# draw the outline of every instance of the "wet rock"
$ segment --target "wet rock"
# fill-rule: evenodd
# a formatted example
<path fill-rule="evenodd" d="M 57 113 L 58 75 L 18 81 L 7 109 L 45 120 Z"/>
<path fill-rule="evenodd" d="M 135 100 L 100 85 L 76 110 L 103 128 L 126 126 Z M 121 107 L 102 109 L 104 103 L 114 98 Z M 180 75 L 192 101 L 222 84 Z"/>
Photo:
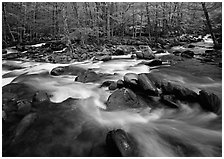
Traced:
<path fill-rule="evenodd" d="M 214 50 L 210 50 L 212 49 L 208 50 L 205 50 L 205 54 L 211 54 L 215 51 Z"/>
<path fill-rule="evenodd" d="M 41 104 L 50 102 L 50 99 L 47 93 L 42 91 L 38 91 L 34 94 L 32 102 L 34 106 L 40 105 Z"/>
<path fill-rule="evenodd" d="M 109 61 L 113 58 L 111 56 L 107 55 L 103 56 L 98 56 L 94 58 L 96 60 L 103 61 L 106 62 L 104 61 Z"/>
<path fill-rule="evenodd" d="M 175 104 L 174 97 L 175 96 L 169 95 L 162 95 L 160 101 L 169 107 L 174 108 L 179 108 L 178 104 L 176 102 Z"/>
<path fill-rule="evenodd" d="M 53 69 L 52 70 L 50 74 L 55 76 L 64 75 L 78 75 L 86 71 L 86 70 L 80 67 L 72 65 L 68 65 L 70 66 L 59 66 Z"/>
<path fill-rule="evenodd" d="M 19 69 L 23 69 L 24 67 L 17 65 L 14 63 L 9 62 L 2 64 L 2 66 L 3 69 L 12 70 Z"/>
<path fill-rule="evenodd" d="M 62 50 L 67 47 L 66 44 L 61 41 L 49 41 L 51 42 L 46 42 L 45 45 L 44 45 L 41 47 L 47 48 L 47 47 L 54 51 L 58 51 Z"/>
<path fill-rule="evenodd" d="M 158 95 L 158 91 L 156 87 L 152 81 L 150 81 L 148 77 L 144 74 L 139 74 L 138 77 L 138 82 L 140 87 L 150 95 Z"/>
<path fill-rule="evenodd" d="M 28 49 L 24 46 L 26 45 L 16 45 L 16 50 L 21 51 L 22 52 L 27 50 Z"/>
<path fill-rule="evenodd" d="M 209 93 L 203 90 L 202 89 L 199 93 L 199 102 L 202 108 L 208 111 L 210 111 L 220 115 L 222 111 L 221 104 L 221 102 L 218 96 L 217 96 L 213 93 Z"/>
<path fill-rule="evenodd" d="M 125 50 L 123 48 L 119 47 L 115 50 L 114 55 L 124 55 L 125 54 Z"/>
<path fill-rule="evenodd" d="M 76 81 L 85 83 L 90 82 L 95 82 L 100 80 L 102 76 L 103 77 L 105 75 L 101 74 L 98 74 L 95 72 L 91 70 L 88 70 L 78 75 L 75 80 Z"/>
<path fill-rule="evenodd" d="M 123 80 L 118 80 L 117 83 L 117 87 L 120 88 L 124 87 L 124 83 Z"/>
<path fill-rule="evenodd" d="M 188 44 L 188 48 L 195 48 L 195 45 L 190 44 L 189 46 Z"/>
<path fill-rule="evenodd" d="M 152 73 L 145 73 L 145 74 L 150 81 L 158 88 L 161 88 L 162 82 L 162 80 L 158 77 Z"/>
<path fill-rule="evenodd" d="M 113 92 L 109 97 L 107 101 L 107 110 L 121 110 L 129 108 L 136 108 L 140 107 L 139 102 L 139 101 L 136 94 L 131 90 L 126 88 L 122 88 Z"/>
<path fill-rule="evenodd" d="M 160 49 L 156 51 L 156 55 L 158 53 L 166 53 L 166 50 Z"/>
<path fill-rule="evenodd" d="M 149 59 L 147 60 L 154 59 L 155 58 L 155 54 L 154 56 L 153 52 L 149 46 L 139 46 L 141 51 L 136 51 L 136 57 L 140 59 Z"/>
<path fill-rule="evenodd" d="M 138 75 L 134 73 L 126 73 L 124 76 L 124 83 L 128 85 L 137 85 L 138 83 Z"/>
<path fill-rule="evenodd" d="M 14 142 L 16 142 L 24 133 L 33 123 L 37 118 L 37 114 L 35 113 L 31 113 L 27 115 L 20 121 L 20 122 L 16 128 L 15 135 L 13 141 Z"/>
<path fill-rule="evenodd" d="M 113 81 L 110 85 L 109 88 L 109 90 L 113 90 L 117 89 L 117 83 Z"/>
<path fill-rule="evenodd" d="M 22 56 L 21 53 L 9 53 L 11 54 L 7 54 L 2 57 L 5 59 L 9 59 L 7 60 L 19 58 Z"/>
<path fill-rule="evenodd" d="M 181 100 L 193 102 L 197 101 L 198 97 L 197 93 L 196 93 L 193 91 L 183 86 L 175 84 L 168 82 L 163 82 L 161 86 L 163 94 L 174 95 L 175 95 L 176 98 Z"/>
<path fill-rule="evenodd" d="M 175 50 L 177 51 L 173 51 L 173 54 L 177 56 L 179 56 L 181 53 L 181 51 Z"/>
<path fill-rule="evenodd" d="M 100 87 L 107 87 L 111 85 L 112 82 L 113 84 L 113 81 L 104 81 L 101 85 Z"/>
<path fill-rule="evenodd" d="M 118 130 L 113 130 L 109 132 L 108 133 L 106 139 L 106 143 L 111 154 L 110 155 L 114 157 L 131 157 L 138 156 L 136 146 L 133 140 L 130 136 L 130 135 L 126 133 L 126 132 L 121 129 L 116 129 Z"/>
<path fill-rule="evenodd" d="M 17 114 L 22 115 L 23 116 L 28 114 L 31 110 L 31 103 L 27 100 L 19 100 L 18 102 L 17 100 L 17 105 L 18 109 Z"/>
<path fill-rule="evenodd" d="M 65 71 L 65 67 L 61 66 L 59 66 L 57 67 L 52 69 L 50 73 L 52 75 L 57 76 L 62 75 Z"/>
<path fill-rule="evenodd" d="M 144 57 L 143 52 L 141 51 L 136 51 L 135 54 L 136 52 L 136 57 L 140 59 L 143 59 Z"/>
<path fill-rule="evenodd" d="M 194 56 L 194 52 L 189 50 L 187 50 L 183 52 L 182 51 L 181 56 L 184 57 L 189 58 L 193 58 Z"/>
<path fill-rule="evenodd" d="M 162 65 L 162 60 L 156 59 L 153 60 L 148 62 L 149 61 L 141 62 L 144 64 L 152 67 L 153 66 L 157 66 Z"/>

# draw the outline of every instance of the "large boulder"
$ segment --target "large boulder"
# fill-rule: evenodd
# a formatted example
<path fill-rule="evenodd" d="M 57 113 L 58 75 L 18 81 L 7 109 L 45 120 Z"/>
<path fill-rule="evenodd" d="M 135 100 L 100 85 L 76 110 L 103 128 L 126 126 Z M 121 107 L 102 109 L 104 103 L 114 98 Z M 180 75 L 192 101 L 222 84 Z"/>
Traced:
<path fill-rule="evenodd" d="M 145 59 L 150 60 L 155 58 L 155 55 L 149 51 L 147 50 L 143 50 L 145 51 L 136 51 L 136 57 L 140 59 Z"/>
<path fill-rule="evenodd" d="M 194 102 L 197 101 L 198 97 L 198 94 L 195 92 L 183 86 L 179 85 L 169 82 L 163 82 L 161 86 L 163 94 L 170 95 L 175 95 L 175 97 L 181 100 L 186 101 Z"/>
<path fill-rule="evenodd" d="M 189 50 L 185 50 L 187 51 L 183 51 L 181 54 L 182 57 L 191 58 L 195 57 L 194 56 L 194 52 Z"/>
<path fill-rule="evenodd" d="M 125 84 L 130 85 L 137 85 L 138 83 L 138 75 L 134 73 L 126 73 L 124 76 L 124 80 Z"/>
<path fill-rule="evenodd" d="M 161 87 L 163 80 L 154 74 L 152 73 L 145 73 L 145 74 L 150 81 L 158 88 L 162 88 Z"/>
<path fill-rule="evenodd" d="M 131 157 L 138 156 L 137 153 L 137 151 L 135 143 L 128 133 L 121 129 L 116 129 L 118 130 L 113 130 L 109 132 L 108 133 L 106 139 L 106 143 L 110 153 L 110 156 L 117 157 Z"/>
<path fill-rule="evenodd" d="M 202 108 L 208 111 L 210 111 L 220 115 L 222 111 L 221 102 L 218 96 L 217 96 L 213 93 L 209 93 L 203 90 L 202 89 L 199 93 L 199 102 Z"/>
<path fill-rule="evenodd" d="M 138 46 L 140 47 L 140 51 L 136 51 L 136 57 L 140 59 L 148 59 L 146 60 L 154 59 L 155 58 L 155 54 L 154 56 L 152 49 L 148 46 L 140 45 L 142 46 Z"/>
<path fill-rule="evenodd" d="M 64 75 L 78 75 L 86 71 L 86 70 L 80 67 L 74 65 L 71 65 L 67 66 L 59 66 L 53 69 L 52 70 L 50 74 L 55 76 Z"/>
<path fill-rule="evenodd" d="M 127 51 L 124 47 L 120 46 L 118 46 L 114 53 L 114 55 L 125 55 L 125 54 Z"/>
<path fill-rule="evenodd" d="M 131 108 L 138 108 L 140 107 L 138 98 L 136 94 L 131 90 L 126 88 L 122 88 L 113 92 L 109 97 L 106 104 L 107 104 L 107 110 L 121 110 Z"/>
<path fill-rule="evenodd" d="M 157 88 L 152 81 L 150 81 L 148 77 L 143 73 L 141 74 L 139 74 L 138 77 L 138 82 L 141 89 L 142 89 L 150 95 L 158 95 L 158 90 Z"/>

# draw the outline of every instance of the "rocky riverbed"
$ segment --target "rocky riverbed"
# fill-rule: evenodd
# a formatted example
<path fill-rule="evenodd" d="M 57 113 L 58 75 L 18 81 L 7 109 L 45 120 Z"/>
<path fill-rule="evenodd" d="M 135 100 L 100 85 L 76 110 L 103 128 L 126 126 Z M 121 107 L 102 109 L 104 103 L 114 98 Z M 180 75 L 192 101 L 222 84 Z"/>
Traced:
<path fill-rule="evenodd" d="M 47 63 L 46 59 L 47 53 L 42 58 L 38 53 L 38 58 L 29 54 L 9 60 L 10 53 L 3 55 L 3 61 L 2 88 L 3 146 L 3 156 L 30 156 L 58 156 L 142 156 L 202 156 L 222 156 L 222 109 L 221 105 L 222 97 L 222 79 L 219 52 L 210 48 L 210 43 L 194 43 L 193 46 L 183 46 L 175 47 L 170 50 L 154 50 L 147 46 L 133 47 L 115 47 L 113 51 L 104 50 L 83 61 L 72 61 L 68 64 Z M 215 52 L 213 61 L 200 60 L 205 57 L 206 50 L 214 50 L 206 53 L 210 56 Z M 27 61 L 31 59 L 43 59 L 43 62 Z M 42 49 L 41 45 L 35 48 Z"/>

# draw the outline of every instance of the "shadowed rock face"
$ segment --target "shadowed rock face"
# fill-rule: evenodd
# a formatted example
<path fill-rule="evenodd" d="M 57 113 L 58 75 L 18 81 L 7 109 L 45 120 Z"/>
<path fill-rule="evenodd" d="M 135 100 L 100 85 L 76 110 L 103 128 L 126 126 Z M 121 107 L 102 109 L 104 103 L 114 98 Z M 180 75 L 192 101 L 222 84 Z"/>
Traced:
<path fill-rule="evenodd" d="M 145 91 L 150 95 L 158 95 L 158 91 L 156 86 L 155 86 L 153 82 L 152 83 L 145 74 L 139 74 L 138 78 L 138 82 L 141 88 Z"/>
<path fill-rule="evenodd" d="M 113 151 L 109 152 L 111 153 L 111 156 L 118 157 L 133 157 L 138 156 L 136 146 L 133 140 L 130 136 L 130 135 L 125 132 L 125 131 L 121 129 L 116 129 L 118 130 L 113 130 L 108 133 L 106 138 L 106 142 L 109 149 Z"/>
<path fill-rule="evenodd" d="M 221 102 L 219 98 L 215 94 L 206 92 L 207 91 L 201 90 L 199 93 L 199 103 L 200 103 L 202 108 L 209 111 L 213 112 L 217 114 L 222 114 L 222 113 L 221 110 L 222 112 Z"/>
<path fill-rule="evenodd" d="M 109 97 L 107 101 L 107 110 L 121 110 L 129 108 L 138 108 L 140 107 L 138 98 L 136 94 L 131 90 L 127 88 L 121 88 L 112 93 Z"/>

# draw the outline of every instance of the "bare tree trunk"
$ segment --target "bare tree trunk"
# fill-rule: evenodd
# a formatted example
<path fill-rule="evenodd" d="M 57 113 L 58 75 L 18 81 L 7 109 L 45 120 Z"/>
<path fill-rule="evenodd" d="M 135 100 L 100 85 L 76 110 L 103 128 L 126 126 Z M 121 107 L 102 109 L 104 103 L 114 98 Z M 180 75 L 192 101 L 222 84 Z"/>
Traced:
<path fill-rule="evenodd" d="M 110 11 L 109 10 L 110 6 L 110 2 L 107 2 L 107 9 L 106 7 L 107 11 L 107 38 L 109 41 L 110 37 Z"/>
<path fill-rule="evenodd" d="M 158 39 L 158 5 L 156 2 L 156 12 L 155 19 L 156 17 L 155 24 L 155 34 L 156 32 L 155 40 L 157 43 Z"/>
<path fill-rule="evenodd" d="M 149 7 L 148 9 L 149 5 L 148 7 L 149 3 L 147 1 L 146 6 L 147 19 L 148 25 L 148 37 L 150 42 L 151 40 L 151 25 L 150 20 Z"/>
<path fill-rule="evenodd" d="M 15 42 L 15 38 L 11 31 L 11 29 L 7 20 L 6 15 L 6 6 L 4 5 L 6 5 L 3 1 L 2 5 L 3 13 L 3 17 L 6 24 L 7 29 L 5 30 L 8 30 L 9 33 L 13 42 Z M 6 33 L 7 33 L 7 32 L 6 31 Z"/>
<path fill-rule="evenodd" d="M 143 12 L 141 12 L 141 18 L 140 31 L 140 38 L 142 33 L 142 29 L 143 17 Z"/>
<path fill-rule="evenodd" d="M 135 15 L 134 2 L 132 7 L 134 8 L 132 8 L 133 16 L 133 37 L 135 37 Z"/>
<path fill-rule="evenodd" d="M 69 3 L 68 2 L 64 2 L 63 5 L 63 16 L 64 28 L 64 32 L 67 44 L 68 47 L 71 55 L 72 55 L 74 51 L 70 38 L 68 25 L 67 20 L 67 16 L 66 11 L 68 7 Z"/>
<path fill-rule="evenodd" d="M 96 22 L 97 28 L 97 42 L 99 45 L 99 35 L 100 37 L 99 32 L 100 31 L 99 24 L 99 3 L 97 2 L 95 2 L 96 6 L 96 10 L 97 12 L 96 16 L 97 16 Z"/>
<path fill-rule="evenodd" d="M 211 21 L 210 21 L 207 9 L 205 5 L 205 2 L 201 2 L 205 17 L 206 17 L 206 19 L 209 31 L 210 31 L 211 36 L 213 40 L 213 44 L 216 46 L 218 44 L 216 39 L 214 35 L 212 30 Z"/>

